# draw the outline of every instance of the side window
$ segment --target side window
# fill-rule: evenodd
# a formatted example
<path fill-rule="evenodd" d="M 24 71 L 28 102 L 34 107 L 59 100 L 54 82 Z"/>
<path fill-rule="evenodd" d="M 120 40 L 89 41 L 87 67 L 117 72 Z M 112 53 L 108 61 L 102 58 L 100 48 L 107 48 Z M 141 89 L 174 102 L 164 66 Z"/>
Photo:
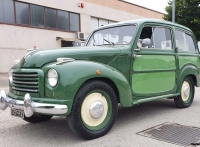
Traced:
<path fill-rule="evenodd" d="M 141 49 L 142 45 L 142 41 L 143 39 L 147 39 L 147 38 L 151 40 L 151 44 L 150 45 L 145 47 L 146 48 L 154 48 L 153 43 L 154 45 L 153 35 L 152 30 L 154 29 L 151 27 L 147 27 L 149 26 L 143 28 L 137 43 L 138 47 L 140 47 Z"/>
<path fill-rule="evenodd" d="M 142 38 L 143 39 L 149 38 L 151 40 L 151 44 L 147 47 L 145 48 L 161 49 L 166 49 L 164 50 L 172 49 L 172 42 L 171 33 L 170 29 L 162 27 L 144 27 L 141 33 L 140 37 L 138 41 L 138 47 L 141 47 Z"/>
<path fill-rule="evenodd" d="M 176 44 L 176 48 L 177 46 L 179 51 L 195 52 L 195 46 L 193 40 L 191 36 L 183 32 L 176 30 L 175 31 L 175 36 Z"/>
<path fill-rule="evenodd" d="M 154 38 L 154 45 L 155 49 L 172 49 L 172 44 L 171 33 L 170 29 L 166 28 L 154 28 L 153 34 Z"/>
<path fill-rule="evenodd" d="M 195 46 L 193 40 L 191 36 L 187 34 L 185 34 L 186 42 L 186 49 L 190 52 L 195 52 Z"/>
<path fill-rule="evenodd" d="M 180 50 L 186 51 L 185 41 L 185 37 L 183 32 L 175 30 L 175 36 L 176 44 L 176 48 L 177 46 L 179 51 Z"/>

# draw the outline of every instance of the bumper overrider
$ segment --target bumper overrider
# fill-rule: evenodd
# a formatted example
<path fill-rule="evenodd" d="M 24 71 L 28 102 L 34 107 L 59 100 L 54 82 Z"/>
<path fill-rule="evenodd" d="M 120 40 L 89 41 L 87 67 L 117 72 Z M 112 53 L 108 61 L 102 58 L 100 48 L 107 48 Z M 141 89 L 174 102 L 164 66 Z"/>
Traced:
<path fill-rule="evenodd" d="M 0 108 L 1 110 L 5 110 L 8 106 L 9 107 L 13 109 L 16 109 L 24 111 L 24 115 L 27 117 L 31 117 L 34 113 L 38 113 L 50 115 L 59 115 L 66 114 L 68 110 L 68 109 L 67 105 L 52 104 L 42 103 L 38 103 L 33 101 L 29 93 L 25 94 L 24 99 L 24 101 L 18 100 L 13 99 L 7 96 L 4 90 L 1 90 L 0 97 Z"/>

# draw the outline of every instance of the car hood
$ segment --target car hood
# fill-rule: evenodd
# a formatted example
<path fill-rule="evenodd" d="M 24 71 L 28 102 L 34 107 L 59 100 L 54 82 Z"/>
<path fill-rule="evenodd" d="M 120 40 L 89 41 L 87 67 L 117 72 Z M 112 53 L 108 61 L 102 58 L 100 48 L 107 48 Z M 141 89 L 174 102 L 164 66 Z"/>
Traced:
<path fill-rule="evenodd" d="M 111 62 L 114 58 L 120 54 L 120 51 L 119 47 L 113 46 L 101 46 L 103 47 L 97 46 L 93 47 L 89 47 L 85 46 L 87 47 L 71 47 L 55 49 L 51 49 L 37 50 L 30 53 L 28 55 L 21 59 L 20 63 L 20 67 L 27 68 L 36 68 L 41 67 L 47 63 L 56 62 L 57 58 L 72 58 L 76 60 L 83 60 L 99 62 L 105 64 L 107 64 Z"/>

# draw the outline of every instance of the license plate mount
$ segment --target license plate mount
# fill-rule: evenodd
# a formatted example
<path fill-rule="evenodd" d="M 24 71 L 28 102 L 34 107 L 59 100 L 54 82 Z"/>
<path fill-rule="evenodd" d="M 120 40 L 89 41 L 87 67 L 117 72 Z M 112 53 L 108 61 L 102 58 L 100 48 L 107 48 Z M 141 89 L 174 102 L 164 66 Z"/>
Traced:
<path fill-rule="evenodd" d="M 18 117 L 23 118 L 24 114 L 24 111 L 23 110 L 15 109 L 11 109 L 11 115 L 14 116 Z"/>

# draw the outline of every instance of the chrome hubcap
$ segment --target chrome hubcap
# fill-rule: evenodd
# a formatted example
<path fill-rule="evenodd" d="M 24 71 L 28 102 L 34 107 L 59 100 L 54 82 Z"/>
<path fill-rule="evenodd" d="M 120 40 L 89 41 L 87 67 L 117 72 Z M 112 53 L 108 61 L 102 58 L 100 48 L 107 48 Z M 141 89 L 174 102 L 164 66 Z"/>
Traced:
<path fill-rule="evenodd" d="M 108 104 L 106 99 L 101 93 L 95 92 L 90 94 L 85 98 L 85 99 L 82 104 L 81 109 L 81 117 L 84 123 L 89 126 L 91 127 L 95 127 L 101 124 L 105 119 L 107 115 L 108 111 Z"/>
<path fill-rule="evenodd" d="M 190 86 L 188 82 L 186 81 L 184 81 L 182 86 L 181 95 L 182 99 L 184 102 L 188 101 L 188 100 L 190 96 Z"/>
<path fill-rule="evenodd" d="M 102 103 L 99 101 L 94 101 L 90 106 L 89 112 L 91 116 L 93 119 L 97 119 L 101 117 L 103 115 L 104 109 L 103 103 Z"/>
<path fill-rule="evenodd" d="M 188 97 L 189 95 L 189 87 L 186 86 L 184 89 L 184 93 L 185 97 Z"/>

